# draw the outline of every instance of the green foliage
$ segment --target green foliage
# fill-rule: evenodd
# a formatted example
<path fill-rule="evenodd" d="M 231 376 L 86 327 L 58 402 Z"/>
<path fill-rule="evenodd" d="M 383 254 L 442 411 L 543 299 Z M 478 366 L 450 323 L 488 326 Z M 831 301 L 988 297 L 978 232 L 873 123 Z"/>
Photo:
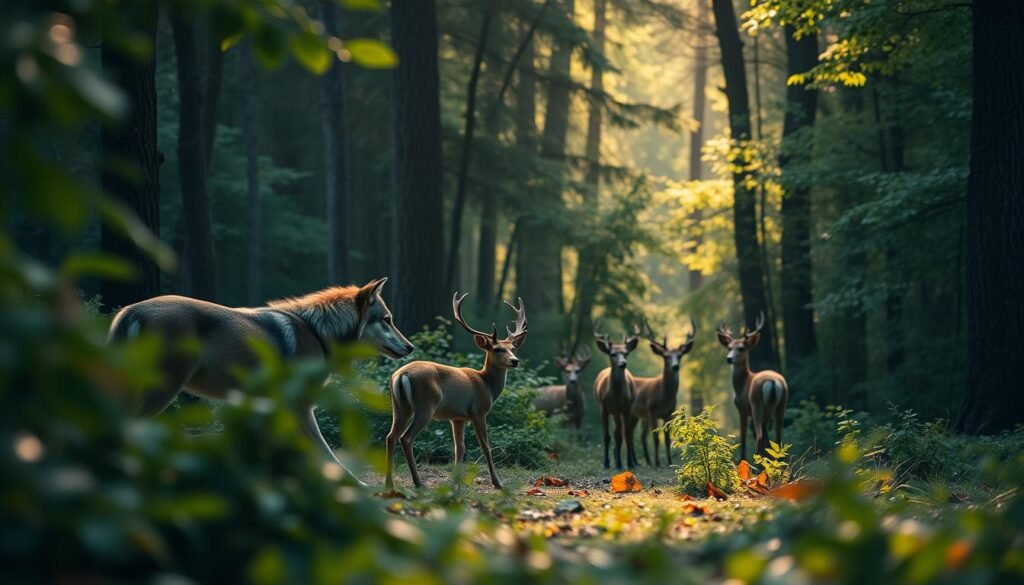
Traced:
<path fill-rule="evenodd" d="M 681 489 L 692 494 L 704 493 L 708 482 L 727 492 L 732 491 L 739 481 L 733 459 L 733 453 L 738 446 L 729 441 L 734 437 L 721 435 L 712 416 L 714 406 L 708 406 L 697 416 L 687 416 L 684 408 L 679 408 L 666 425 L 671 438 L 673 447 L 681 450 L 680 459 L 681 463 L 676 470 Z"/>
<path fill-rule="evenodd" d="M 755 464 L 766 474 L 769 487 L 777 487 L 788 481 L 790 476 L 788 471 L 789 467 L 788 459 L 790 450 L 792 446 L 791 444 L 780 445 L 773 441 L 769 441 L 769 446 L 766 450 L 766 457 L 756 453 L 753 456 Z"/>

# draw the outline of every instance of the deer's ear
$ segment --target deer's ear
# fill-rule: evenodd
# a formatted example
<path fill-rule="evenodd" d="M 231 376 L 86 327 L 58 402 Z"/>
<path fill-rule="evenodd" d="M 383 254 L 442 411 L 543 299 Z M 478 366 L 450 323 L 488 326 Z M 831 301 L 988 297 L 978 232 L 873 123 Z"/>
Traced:
<path fill-rule="evenodd" d="M 746 344 L 748 348 L 752 348 L 758 344 L 760 340 L 761 336 L 760 332 L 747 336 L 746 340 Z"/>
<path fill-rule="evenodd" d="M 694 342 L 695 341 L 691 339 L 690 341 L 686 342 L 679 348 L 682 354 L 684 355 L 688 353 L 693 349 Z"/>
<path fill-rule="evenodd" d="M 609 354 L 611 350 L 611 345 L 609 341 L 599 338 L 595 340 L 597 348 L 604 353 Z"/>
<path fill-rule="evenodd" d="M 728 348 L 733 339 L 723 333 L 719 332 L 716 334 L 719 342 L 724 347 Z"/>
<path fill-rule="evenodd" d="M 474 340 L 478 348 L 482 350 L 487 351 L 491 349 L 492 345 L 491 338 L 484 335 L 474 334 Z"/>
<path fill-rule="evenodd" d="M 635 350 L 638 345 L 638 338 L 634 337 L 627 340 L 626 345 L 625 343 L 627 352 L 631 352 Z"/>
<path fill-rule="evenodd" d="M 560 356 L 556 356 L 553 360 L 557 367 L 561 369 L 564 369 L 568 362 L 565 358 Z"/>
<path fill-rule="evenodd" d="M 659 356 L 664 356 L 664 349 L 654 342 L 649 343 L 652 352 Z"/>

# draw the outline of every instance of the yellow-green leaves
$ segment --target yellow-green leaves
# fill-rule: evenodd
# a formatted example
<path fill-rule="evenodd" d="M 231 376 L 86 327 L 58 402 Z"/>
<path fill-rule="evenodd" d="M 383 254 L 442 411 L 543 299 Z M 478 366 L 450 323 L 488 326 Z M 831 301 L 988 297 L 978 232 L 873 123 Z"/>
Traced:
<path fill-rule="evenodd" d="M 398 63 L 398 58 L 390 46 L 377 40 L 369 39 L 352 39 L 344 43 L 345 49 L 350 53 L 352 61 L 358 65 L 371 69 L 387 69 L 394 68 Z"/>
<path fill-rule="evenodd" d="M 321 75 L 329 69 L 333 58 L 332 53 L 327 47 L 324 39 L 311 32 L 303 32 L 293 37 L 291 45 L 293 56 L 306 68 L 317 75 Z"/>

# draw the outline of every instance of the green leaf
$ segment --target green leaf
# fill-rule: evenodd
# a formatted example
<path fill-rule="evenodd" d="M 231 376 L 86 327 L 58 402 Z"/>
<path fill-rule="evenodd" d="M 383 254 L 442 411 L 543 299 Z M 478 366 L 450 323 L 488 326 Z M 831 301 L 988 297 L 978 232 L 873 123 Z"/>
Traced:
<path fill-rule="evenodd" d="M 292 52 L 300 63 L 314 74 L 321 75 L 329 69 L 333 59 L 333 54 L 326 46 L 325 41 L 316 34 L 309 32 L 303 32 L 291 40 Z"/>
<path fill-rule="evenodd" d="M 361 66 L 370 69 L 390 69 L 396 67 L 398 63 L 398 57 L 390 46 L 380 41 L 372 39 L 352 39 L 344 42 L 344 46 L 351 55 L 352 61 Z"/>
<path fill-rule="evenodd" d="M 381 3 L 377 0 L 341 0 L 340 2 L 341 6 L 347 10 L 356 11 L 381 11 Z"/>
<path fill-rule="evenodd" d="M 264 25 L 257 30 L 254 37 L 254 42 L 257 58 L 263 67 L 270 69 L 275 69 L 281 66 L 285 58 L 287 47 L 287 42 L 283 33 L 274 26 Z"/>
<path fill-rule="evenodd" d="M 99 277 L 112 280 L 128 281 L 134 278 L 136 273 L 132 264 L 120 258 L 100 253 L 81 253 L 72 255 L 65 260 L 61 269 L 62 274 L 72 280 L 85 275 Z"/>

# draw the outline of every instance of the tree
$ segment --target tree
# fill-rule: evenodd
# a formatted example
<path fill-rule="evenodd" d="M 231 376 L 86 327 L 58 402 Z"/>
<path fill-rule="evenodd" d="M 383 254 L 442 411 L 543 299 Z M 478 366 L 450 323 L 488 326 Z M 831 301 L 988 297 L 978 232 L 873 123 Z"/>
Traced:
<path fill-rule="evenodd" d="M 247 295 L 250 304 L 255 305 L 262 302 L 262 258 L 261 254 L 262 234 L 262 203 L 260 197 L 258 147 L 256 129 L 256 92 L 254 59 L 252 41 L 244 43 L 244 52 L 242 56 L 242 64 L 244 84 L 243 99 L 243 132 L 246 151 L 247 201 L 248 206 Z"/>
<path fill-rule="evenodd" d="M 742 298 L 744 318 L 749 325 L 755 323 L 760 312 L 766 311 L 768 307 L 761 253 L 757 235 L 756 200 L 755 192 L 748 181 L 749 172 L 739 166 L 733 173 L 734 187 L 734 235 L 737 257 L 740 290 Z M 725 90 L 728 106 L 731 135 L 739 148 L 744 148 L 751 138 L 750 106 L 742 44 L 735 13 L 731 0 L 713 0 L 712 4 L 726 85 Z M 762 339 L 752 352 L 753 366 L 758 368 L 775 366 L 778 361 L 773 351 L 775 334 L 770 319 L 762 334 Z"/>
<path fill-rule="evenodd" d="M 443 309 L 448 291 L 444 288 L 443 269 L 444 254 L 441 127 L 439 95 L 438 34 L 435 0 L 395 0 L 391 6 L 392 38 L 399 62 L 394 75 L 394 152 L 396 263 L 394 270 L 395 317 L 403 329 L 415 331 L 431 322 Z"/>
<path fill-rule="evenodd" d="M 791 164 L 806 168 L 810 160 L 813 143 L 813 127 L 817 106 L 817 91 L 802 84 L 790 83 L 787 87 L 782 149 L 779 162 L 783 183 L 781 253 L 782 258 L 781 281 L 781 302 L 785 334 L 786 366 L 790 375 L 794 375 L 801 364 L 816 353 L 817 344 L 812 304 L 812 281 L 810 236 L 811 220 L 811 189 L 806 180 L 790 178 Z M 818 49 L 817 34 L 808 34 L 798 39 L 794 27 L 786 26 L 785 32 L 787 51 L 787 75 L 803 75 L 817 64 Z"/>
<path fill-rule="evenodd" d="M 1024 223 L 1024 120 L 1024 35 L 1024 4 L 1011 0 L 991 0 L 974 4 L 973 39 L 973 100 L 967 208 L 967 314 L 968 320 L 967 349 L 968 365 L 966 391 L 957 427 L 962 431 L 973 433 L 996 433 L 1024 422 L 1024 397 L 1019 388 L 1019 369 L 1024 360 L 1024 346 L 1016 338 L 1016 333 L 1024 330 L 1024 270 L 1024 246 L 1021 242 L 1021 227 Z"/>
<path fill-rule="evenodd" d="M 328 229 L 327 256 L 327 281 L 332 284 L 346 284 L 351 277 L 349 255 L 351 247 L 350 240 L 350 220 L 351 212 L 347 123 L 346 118 L 344 77 L 341 65 L 332 58 L 332 63 L 323 76 L 320 84 L 323 118 L 324 150 L 323 148 L 327 223 Z M 325 33 L 331 36 L 337 36 L 337 29 L 334 0 L 323 0 L 321 16 Z"/>
<path fill-rule="evenodd" d="M 182 215 L 185 226 L 185 251 L 190 279 L 189 294 L 201 299 L 212 300 L 216 298 L 215 266 L 206 175 L 205 135 L 202 115 L 204 108 L 202 76 L 198 61 L 198 40 L 195 26 L 187 14 L 175 14 L 172 25 L 177 61 L 179 96 L 180 103 L 178 144 L 177 148 L 182 199 Z"/>
<path fill-rule="evenodd" d="M 155 65 L 155 40 L 158 12 L 155 0 L 135 2 L 130 6 L 131 18 L 139 33 L 150 43 L 149 53 L 144 57 L 126 52 L 125 48 L 107 40 L 101 46 L 101 60 L 104 71 L 113 82 L 125 92 L 129 106 L 128 117 L 119 124 L 104 124 L 101 128 L 101 155 L 103 162 L 100 181 L 104 190 L 134 213 L 153 234 L 159 235 L 159 169 L 161 156 L 157 149 L 157 131 Z M 102 299 L 107 308 L 121 307 L 160 294 L 160 273 L 156 263 L 133 243 L 104 222 L 101 228 L 101 250 L 128 261 L 135 268 L 135 278 L 129 282 L 102 281 L 101 286 Z"/>
<path fill-rule="evenodd" d="M 707 41 L 704 29 L 708 25 L 707 0 L 697 0 L 697 14 L 695 42 L 693 90 L 692 117 L 696 124 L 690 135 L 689 154 L 689 180 L 698 181 L 703 179 L 703 170 L 702 151 L 704 143 L 707 78 L 708 70 Z M 700 270 L 690 270 L 689 275 L 689 290 L 694 291 L 700 287 L 703 281 L 703 276 Z M 704 407 L 693 402 L 690 411 L 698 414 Z M 692 217 L 695 222 L 699 222 L 702 216 L 701 211 L 696 209 Z M 697 239 L 694 244 L 699 245 L 701 240 Z M 696 391 L 693 396 L 700 396 Z"/>

